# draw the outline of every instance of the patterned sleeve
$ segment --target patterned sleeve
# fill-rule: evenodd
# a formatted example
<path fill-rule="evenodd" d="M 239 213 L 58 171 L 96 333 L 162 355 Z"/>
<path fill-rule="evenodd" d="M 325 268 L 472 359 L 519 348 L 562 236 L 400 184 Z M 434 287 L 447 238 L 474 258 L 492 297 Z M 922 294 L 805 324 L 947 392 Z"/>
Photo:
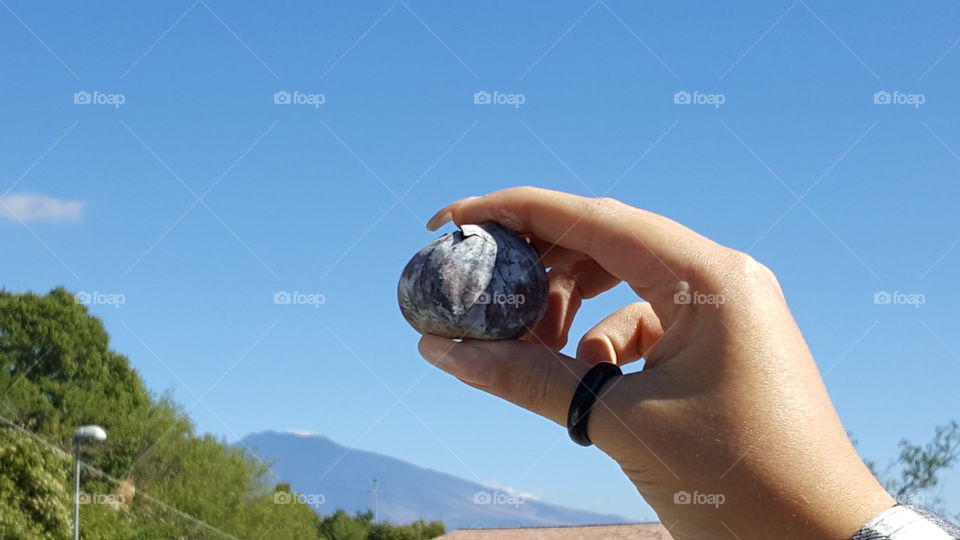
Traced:
<path fill-rule="evenodd" d="M 898 505 L 887 510 L 875 517 L 853 536 L 850 540 L 960 540 L 960 530 L 942 518 L 928 511 L 918 507 L 906 505 Z"/>

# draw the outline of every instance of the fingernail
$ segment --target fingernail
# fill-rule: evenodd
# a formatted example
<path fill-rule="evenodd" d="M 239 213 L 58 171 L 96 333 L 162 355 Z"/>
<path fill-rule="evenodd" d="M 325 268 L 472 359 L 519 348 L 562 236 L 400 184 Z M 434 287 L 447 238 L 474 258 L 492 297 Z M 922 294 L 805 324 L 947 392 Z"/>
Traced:
<path fill-rule="evenodd" d="M 480 198 L 477 196 L 470 196 L 451 203 L 444 207 L 428 220 L 426 227 L 429 230 L 434 231 L 448 222 L 452 220 L 452 210 L 454 206 L 470 200 L 476 199 Z"/>
<path fill-rule="evenodd" d="M 431 231 L 434 231 L 451 220 L 452 218 L 451 205 L 447 205 L 431 217 L 426 224 L 426 228 Z"/>
<path fill-rule="evenodd" d="M 420 351 L 426 360 L 437 367 L 466 382 L 483 386 L 489 386 L 493 380 L 493 360 L 477 348 L 469 344 L 453 342 L 445 339 L 433 336 L 425 336 L 420 342 Z"/>

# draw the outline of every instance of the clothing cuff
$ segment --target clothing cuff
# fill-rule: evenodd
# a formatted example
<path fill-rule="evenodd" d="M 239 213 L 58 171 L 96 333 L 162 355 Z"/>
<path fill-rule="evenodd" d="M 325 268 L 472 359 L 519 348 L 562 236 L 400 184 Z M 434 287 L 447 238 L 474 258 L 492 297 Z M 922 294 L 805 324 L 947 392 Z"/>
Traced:
<path fill-rule="evenodd" d="M 899 505 L 888 509 L 871 520 L 850 539 L 853 540 L 960 540 L 960 530 L 942 518 L 924 509 L 906 505 Z"/>

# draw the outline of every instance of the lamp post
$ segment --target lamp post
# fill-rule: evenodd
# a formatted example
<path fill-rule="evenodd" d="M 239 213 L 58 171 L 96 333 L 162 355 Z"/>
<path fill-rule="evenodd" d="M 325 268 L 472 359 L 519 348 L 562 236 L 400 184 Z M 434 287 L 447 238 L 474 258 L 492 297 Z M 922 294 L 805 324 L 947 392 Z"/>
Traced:
<path fill-rule="evenodd" d="M 75 481 L 74 504 L 74 540 L 79 540 L 79 516 L 80 508 L 79 504 L 81 463 L 80 458 L 80 446 L 82 441 L 101 441 L 106 440 L 107 436 L 105 431 L 102 427 L 95 425 L 86 425 L 80 427 L 76 430 L 74 435 L 75 449 L 75 462 L 76 466 Z"/>

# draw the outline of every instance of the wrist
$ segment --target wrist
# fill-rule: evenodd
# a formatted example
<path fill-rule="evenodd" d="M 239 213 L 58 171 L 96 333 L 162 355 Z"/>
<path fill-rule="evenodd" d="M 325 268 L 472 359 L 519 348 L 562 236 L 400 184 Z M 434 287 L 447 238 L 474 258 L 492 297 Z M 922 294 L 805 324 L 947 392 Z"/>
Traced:
<path fill-rule="evenodd" d="M 769 538 L 790 539 L 827 538 L 841 540 L 848 540 L 869 521 L 895 505 L 895 501 L 876 480 L 857 457 L 856 462 L 843 465 L 822 463 L 819 473 L 802 476 L 803 481 L 790 484 L 783 483 L 751 488 L 744 485 L 753 498 L 735 506 L 713 534 L 730 533 L 724 529 L 731 528 L 742 538 Z M 797 473 L 787 473 L 791 477 L 797 477 Z M 740 527 L 743 531 L 742 535 L 736 527 Z"/>
<path fill-rule="evenodd" d="M 681 481 L 671 481 L 663 477 L 653 480 L 641 471 L 628 468 L 624 469 L 676 539 L 711 538 L 731 538 L 731 531 L 741 540 L 778 538 L 783 540 L 818 538 L 848 540 L 872 519 L 896 503 L 854 454 L 845 464 L 836 459 L 822 461 L 817 465 L 801 470 L 786 464 L 781 460 L 770 460 L 767 467 L 754 457 L 746 457 L 721 479 L 717 479 L 724 471 L 698 475 L 704 480 L 690 483 L 690 476 L 684 474 Z"/>

